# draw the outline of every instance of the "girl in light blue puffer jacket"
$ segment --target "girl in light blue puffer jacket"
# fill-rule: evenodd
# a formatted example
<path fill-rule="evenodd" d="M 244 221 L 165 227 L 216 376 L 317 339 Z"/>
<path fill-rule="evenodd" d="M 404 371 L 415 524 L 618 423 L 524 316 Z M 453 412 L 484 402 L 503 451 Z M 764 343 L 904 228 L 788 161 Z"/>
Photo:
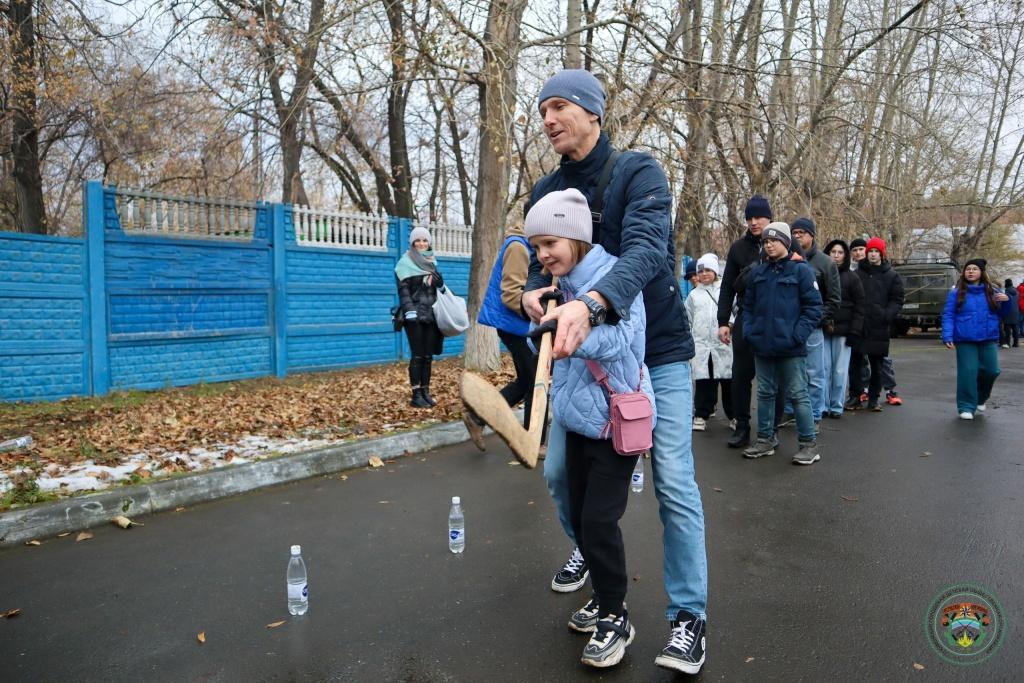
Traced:
<path fill-rule="evenodd" d="M 573 630 L 594 633 L 584 650 L 582 662 L 603 668 L 618 663 L 635 632 L 623 605 L 627 586 L 624 548 L 618 523 L 626 509 L 630 477 L 638 456 L 621 456 L 614 449 L 610 440 L 609 397 L 588 368 L 586 360 L 597 361 L 606 371 L 611 388 L 617 392 L 643 391 L 654 406 L 654 393 L 644 364 L 646 315 L 641 293 L 632 303 L 628 318 L 622 318 L 614 325 L 600 324 L 600 292 L 592 288 L 618 261 L 599 245 L 592 245 L 592 219 L 587 201 L 577 189 L 549 193 L 535 203 L 526 217 L 525 232 L 545 270 L 559 279 L 558 285 L 568 303 L 590 307 L 591 329 L 585 340 L 570 357 L 554 361 L 551 390 L 553 419 L 566 429 L 566 467 L 569 486 L 570 517 L 576 541 L 590 571 L 594 597 L 570 617 L 569 625 Z"/>

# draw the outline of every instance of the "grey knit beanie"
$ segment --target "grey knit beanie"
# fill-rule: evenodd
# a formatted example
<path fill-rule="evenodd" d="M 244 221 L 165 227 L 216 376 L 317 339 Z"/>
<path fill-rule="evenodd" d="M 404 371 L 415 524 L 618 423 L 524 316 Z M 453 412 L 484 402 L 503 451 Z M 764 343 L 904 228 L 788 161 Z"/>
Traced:
<path fill-rule="evenodd" d="M 524 230 L 527 238 L 542 235 L 552 235 L 591 243 L 593 230 L 592 217 L 587 200 L 579 190 L 572 188 L 565 190 L 552 192 L 545 195 L 532 206 L 526 216 Z"/>
<path fill-rule="evenodd" d="M 423 239 L 432 244 L 432 237 L 428 229 L 423 227 L 414 227 L 410 233 L 409 238 L 409 244 L 412 245 L 417 239 Z"/>
<path fill-rule="evenodd" d="M 555 74 L 544 85 L 538 97 L 538 106 L 551 97 L 560 97 L 575 104 L 596 115 L 603 120 L 605 107 L 605 94 L 602 85 L 592 73 L 583 69 L 566 69 Z"/>
<path fill-rule="evenodd" d="M 761 234 L 762 241 L 766 239 L 774 239 L 782 242 L 788 250 L 791 245 L 791 238 L 790 227 L 787 223 L 781 222 L 773 222 L 768 225 Z"/>

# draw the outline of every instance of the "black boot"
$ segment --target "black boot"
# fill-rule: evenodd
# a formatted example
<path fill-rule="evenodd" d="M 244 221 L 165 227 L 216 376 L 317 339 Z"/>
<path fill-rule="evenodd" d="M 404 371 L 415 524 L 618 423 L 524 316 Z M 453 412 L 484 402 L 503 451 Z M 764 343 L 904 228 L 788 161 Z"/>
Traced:
<path fill-rule="evenodd" d="M 414 356 L 410 359 L 409 368 L 410 383 L 412 388 L 412 397 L 410 403 L 413 407 L 427 408 L 431 407 L 430 404 L 423 395 L 423 390 L 420 383 L 420 378 L 422 371 L 422 358 L 418 356 Z"/>
<path fill-rule="evenodd" d="M 733 448 L 741 448 L 747 446 L 750 442 L 750 428 L 748 423 L 737 423 L 732 435 L 727 443 L 728 447 Z"/>
<path fill-rule="evenodd" d="M 436 401 L 430 394 L 429 387 L 431 378 L 432 364 L 432 356 L 421 357 L 420 384 L 424 397 L 431 407 L 438 405 Z"/>
<path fill-rule="evenodd" d="M 430 408 L 431 406 L 425 397 L 424 392 L 422 388 L 417 387 L 412 390 L 412 394 L 411 405 L 420 408 Z"/>

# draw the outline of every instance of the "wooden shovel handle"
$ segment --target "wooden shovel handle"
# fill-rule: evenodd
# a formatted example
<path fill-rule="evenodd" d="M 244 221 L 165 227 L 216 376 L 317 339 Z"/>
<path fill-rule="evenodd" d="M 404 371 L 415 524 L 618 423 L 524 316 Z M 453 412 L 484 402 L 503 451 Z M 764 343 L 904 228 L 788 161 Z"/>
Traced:
<path fill-rule="evenodd" d="M 541 437 L 543 433 L 548 401 L 551 367 L 551 360 L 553 341 L 553 333 L 547 332 L 541 338 L 531 406 L 529 435 L 532 443 L 536 443 L 539 449 Z M 549 313 L 556 308 L 555 300 L 549 300 L 544 313 Z M 557 281 L 553 284 L 557 286 Z"/>

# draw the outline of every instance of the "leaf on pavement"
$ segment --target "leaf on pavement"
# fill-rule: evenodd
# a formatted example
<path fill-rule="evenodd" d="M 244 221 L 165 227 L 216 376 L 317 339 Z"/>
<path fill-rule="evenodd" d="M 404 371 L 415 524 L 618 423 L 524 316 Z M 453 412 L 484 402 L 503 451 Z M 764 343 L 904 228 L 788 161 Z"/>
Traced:
<path fill-rule="evenodd" d="M 348 479 L 348 475 L 340 475 L 339 478 L 340 480 L 345 481 Z"/>
<path fill-rule="evenodd" d="M 723 492 L 723 489 L 720 487 L 713 487 L 713 490 L 716 492 Z"/>
<path fill-rule="evenodd" d="M 368 461 L 368 465 L 373 468 L 380 468 L 384 466 L 384 464 L 380 457 L 376 456 L 371 456 Z"/>
<path fill-rule="evenodd" d="M 27 546 L 40 546 L 41 542 L 33 539 L 25 542 L 26 547 Z"/>
<path fill-rule="evenodd" d="M 270 623 L 266 625 L 266 628 L 271 629 L 276 628 L 286 623 L 286 620 L 280 620 L 282 621 L 278 621 Z"/>
<path fill-rule="evenodd" d="M 93 534 L 84 531 L 79 533 L 76 537 L 76 542 L 79 542 L 93 538 Z"/>
<path fill-rule="evenodd" d="M 380 504 L 390 504 L 390 501 L 388 500 L 381 500 L 377 502 Z"/>
<path fill-rule="evenodd" d="M 920 671 L 925 669 L 925 666 L 919 663 L 915 662 L 913 664 L 913 668 L 916 670 Z"/>
<path fill-rule="evenodd" d="M 175 508 L 174 512 L 181 512 L 186 510 L 186 507 L 182 506 L 180 506 Z"/>
<path fill-rule="evenodd" d="M 930 457 L 931 453 L 927 451 L 925 451 L 918 457 L 925 458 Z"/>
<path fill-rule="evenodd" d="M 13 618 L 19 616 L 21 612 L 21 608 L 16 608 L 4 612 L 0 612 L 0 618 L 8 618 L 6 619 Z"/>
<path fill-rule="evenodd" d="M 512 466 L 519 466 L 521 463 L 517 460 L 512 460 L 507 462 L 507 465 Z"/>
<path fill-rule="evenodd" d="M 201 631 L 203 632 L 198 633 L 197 638 L 198 642 L 201 643 L 205 643 L 206 641 L 206 636 L 205 631 Z"/>
<path fill-rule="evenodd" d="M 858 502 L 860 498 L 853 496 L 841 495 L 842 500 L 849 502 Z"/>
<path fill-rule="evenodd" d="M 745 663 L 749 663 L 755 660 L 755 658 L 753 657 L 748 657 L 745 659 Z"/>
<path fill-rule="evenodd" d="M 125 516 L 119 515 L 114 517 L 111 521 L 118 526 L 123 529 L 127 529 L 133 526 L 143 526 L 143 524 L 135 522 Z"/>
<path fill-rule="evenodd" d="M 67 536 L 70 535 L 71 532 L 64 532 L 57 535 L 58 538 L 62 538 Z"/>

